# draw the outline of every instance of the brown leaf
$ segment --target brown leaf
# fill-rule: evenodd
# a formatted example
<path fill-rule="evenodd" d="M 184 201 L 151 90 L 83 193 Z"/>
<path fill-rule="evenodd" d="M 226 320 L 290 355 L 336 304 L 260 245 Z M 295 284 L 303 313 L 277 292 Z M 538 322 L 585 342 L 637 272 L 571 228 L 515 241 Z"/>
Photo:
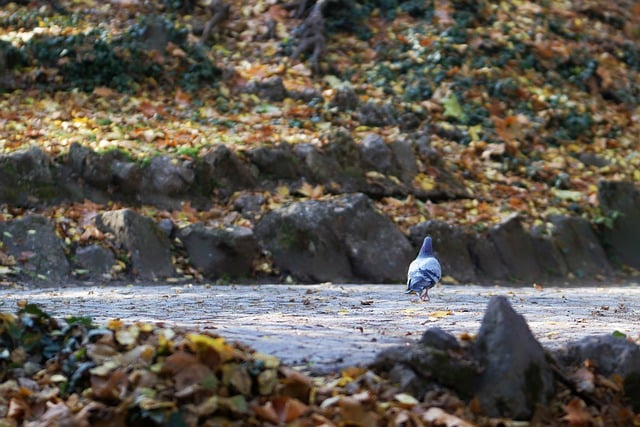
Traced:
<path fill-rule="evenodd" d="M 267 406 L 271 406 L 273 414 L 276 415 L 276 423 L 280 424 L 284 423 L 288 423 L 302 416 L 308 409 L 307 405 L 294 398 L 285 397 L 276 397 L 266 404 Z"/>
<path fill-rule="evenodd" d="M 564 407 L 566 414 L 562 419 L 567 421 L 570 427 L 589 427 L 592 423 L 593 420 L 591 415 L 587 412 L 585 402 L 578 398 L 574 398 L 567 403 Z"/>
<path fill-rule="evenodd" d="M 311 379 L 293 368 L 282 366 L 279 370 L 280 374 L 284 377 L 281 382 L 280 394 L 301 400 L 303 402 L 308 402 L 310 392 L 313 385 Z"/>
<path fill-rule="evenodd" d="M 198 387 L 202 380 L 211 374 L 211 371 L 208 367 L 201 363 L 197 362 L 198 363 L 191 364 L 185 367 L 177 373 L 176 373 L 174 378 L 177 394 L 180 393 L 180 397 L 188 396 L 197 391 Z"/>
<path fill-rule="evenodd" d="M 107 376 L 91 375 L 91 388 L 93 397 L 100 400 L 118 400 L 126 393 L 127 385 L 127 379 L 128 375 L 125 369 L 117 369 L 110 372 Z"/>
<path fill-rule="evenodd" d="M 593 372 L 586 368 L 582 367 L 575 372 L 572 377 L 576 384 L 577 389 L 581 391 L 587 392 L 591 392 L 596 388 L 594 383 L 595 379 Z"/>
<path fill-rule="evenodd" d="M 361 426 L 373 426 L 377 425 L 379 417 L 374 411 L 370 410 L 361 402 L 350 397 L 342 397 L 338 403 L 340 417 L 346 425 L 353 424 Z"/>
<path fill-rule="evenodd" d="M 29 409 L 29 405 L 24 398 L 14 397 L 9 402 L 7 413 L 7 417 L 16 420 L 22 420 L 28 416 L 30 411 Z"/>
<path fill-rule="evenodd" d="M 466 421 L 454 415 L 449 414 L 442 409 L 437 407 L 432 407 L 427 410 L 422 416 L 423 420 L 433 425 L 443 426 L 448 427 L 475 427 L 475 424 Z"/>
<path fill-rule="evenodd" d="M 102 97 L 107 97 L 111 96 L 115 94 L 115 92 L 113 89 L 106 87 L 97 87 L 93 89 L 93 94 Z"/>

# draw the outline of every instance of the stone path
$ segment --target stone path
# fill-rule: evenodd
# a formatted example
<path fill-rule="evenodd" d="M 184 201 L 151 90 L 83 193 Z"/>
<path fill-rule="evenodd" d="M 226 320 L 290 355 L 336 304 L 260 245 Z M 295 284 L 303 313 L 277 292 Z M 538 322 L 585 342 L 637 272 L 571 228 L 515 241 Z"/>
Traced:
<path fill-rule="evenodd" d="M 98 322 L 113 318 L 131 321 L 163 322 L 168 325 L 211 330 L 230 340 L 245 343 L 260 351 L 276 355 L 290 365 L 305 365 L 311 370 L 326 371 L 344 366 L 370 362 L 381 349 L 418 340 L 425 329 L 436 326 L 455 334 L 476 334 L 488 300 L 492 295 L 507 295 L 516 311 L 524 315 L 536 337 L 549 348 L 592 334 L 609 334 L 617 330 L 635 338 L 640 335 L 640 287 L 636 284 L 612 288 L 582 287 L 546 289 L 441 285 L 430 292 L 431 302 L 421 303 L 416 296 L 403 295 L 404 286 L 395 285 L 333 285 L 187 286 L 162 285 L 150 285 L 30 289 L 0 288 L 0 311 L 14 312 L 18 299 L 39 304 L 48 312 L 56 316 L 90 316 Z"/>

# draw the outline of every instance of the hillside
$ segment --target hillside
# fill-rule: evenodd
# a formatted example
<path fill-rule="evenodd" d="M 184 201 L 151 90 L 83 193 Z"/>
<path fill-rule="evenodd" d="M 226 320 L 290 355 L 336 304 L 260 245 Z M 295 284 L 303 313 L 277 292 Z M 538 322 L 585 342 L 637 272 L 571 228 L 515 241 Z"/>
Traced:
<path fill-rule="evenodd" d="M 148 166 L 154 157 L 165 155 L 189 165 L 223 144 L 242 159 L 255 161 L 260 147 L 285 148 L 296 154 L 309 149 L 326 150 L 344 140 L 359 147 L 374 134 L 388 145 L 409 141 L 418 155 L 409 177 L 398 176 L 372 148 L 368 165 L 354 171 L 345 166 L 341 173 L 359 175 L 362 186 L 331 181 L 332 169 L 321 180 L 302 175 L 287 176 L 277 159 L 266 165 L 276 171 L 252 170 L 258 183 L 224 191 L 215 188 L 204 200 L 180 200 L 180 204 L 128 197 L 122 188 L 108 183 L 105 194 L 113 200 L 8 203 L 2 206 L 2 218 L 7 221 L 33 211 L 46 214 L 59 224 L 56 232 L 74 244 L 86 244 L 97 237 L 79 219 L 86 213 L 131 206 L 149 217 L 169 218 L 180 226 L 200 220 L 212 226 L 240 225 L 252 228 L 259 216 L 293 201 L 329 198 L 336 194 L 366 188 L 378 207 L 404 231 L 428 218 L 482 231 L 517 213 L 526 226 L 549 227 L 548 216 L 559 213 L 581 216 L 596 224 L 611 221 L 598 208 L 597 185 L 600 180 L 640 182 L 638 105 L 640 60 L 638 2 L 564 2 L 368 1 L 328 2 L 324 8 L 323 37 L 316 65 L 301 48 L 314 21 L 307 18 L 312 2 L 215 2 L 214 14 L 227 6 L 204 45 L 199 44 L 201 31 L 212 15 L 210 10 L 177 2 L 141 2 L 124 0 L 104 3 L 90 1 L 9 3 L 0 10 L 2 93 L 0 100 L 0 149 L 6 155 L 37 144 L 57 162 L 79 145 Z M 259 214 L 249 218 L 234 211 L 234 202 L 246 195 L 257 196 Z M 347 149 L 333 154 L 350 162 Z"/>

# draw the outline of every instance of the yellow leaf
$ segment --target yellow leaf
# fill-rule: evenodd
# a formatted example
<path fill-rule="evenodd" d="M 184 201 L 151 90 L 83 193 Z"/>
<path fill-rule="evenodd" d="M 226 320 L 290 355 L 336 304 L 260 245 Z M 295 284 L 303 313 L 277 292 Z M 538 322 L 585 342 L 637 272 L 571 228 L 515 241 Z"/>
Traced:
<path fill-rule="evenodd" d="M 429 313 L 429 317 L 443 318 L 449 315 L 451 315 L 454 313 L 450 310 L 444 310 L 442 311 L 436 311 Z"/>
<path fill-rule="evenodd" d="M 123 327 L 123 322 L 119 319 L 110 319 L 107 323 L 107 328 L 111 330 L 117 330 Z"/>
<path fill-rule="evenodd" d="M 421 173 L 420 173 L 415 177 L 413 182 L 414 186 L 418 187 L 425 191 L 429 191 L 434 189 L 435 187 L 435 180 L 431 177 L 425 174 Z"/>
<path fill-rule="evenodd" d="M 189 342 L 191 350 L 198 354 L 208 350 L 213 350 L 220 356 L 222 363 L 233 358 L 234 352 L 233 347 L 229 346 L 223 338 L 219 337 L 213 337 L 201 334 L 188 334 L 187 338 Z"/>
<path fill-rule="evenodd" d="M 321 185 L 313 186 L 307 182 L 304 182 L 297 191 L 299 193 L 307 197 L 314 199 L 321 198 L 324 193 L 324 187 Z"/>
<path fill-rule="evenodd" d="M 399 393 L 394 396 L 394 399 L 401 403 L 401 404 L 408 405 L 415 405 L 419 404 L 419 401 L 414 397 L 406 393 Z"/>
<path fill-rule="evenodd" d="M 385 175 L 377 171 L 367 171 L 365 175 L 366 175 L 367 178 L 377 180 L 375 179 L 383 180 L 385 179 Z"/>

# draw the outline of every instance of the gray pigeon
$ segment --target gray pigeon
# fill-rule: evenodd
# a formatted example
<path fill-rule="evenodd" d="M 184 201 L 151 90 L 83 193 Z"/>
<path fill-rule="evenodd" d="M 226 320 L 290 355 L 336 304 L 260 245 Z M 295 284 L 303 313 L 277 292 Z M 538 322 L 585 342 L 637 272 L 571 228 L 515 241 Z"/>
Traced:
<path fill-rule="evenodd" d="M 424 240 L 420 251 L 415 260 L 412 261 L 409 267 L 408 272 L 407 289 L 406 294 L 418 291 L 421 301 L 429 301 L 428 291 L 440 281 L 441 277 L 441 267 L 439 261 L 434 257 L 432 247 L 432 239 L 428 235 Z"/>

